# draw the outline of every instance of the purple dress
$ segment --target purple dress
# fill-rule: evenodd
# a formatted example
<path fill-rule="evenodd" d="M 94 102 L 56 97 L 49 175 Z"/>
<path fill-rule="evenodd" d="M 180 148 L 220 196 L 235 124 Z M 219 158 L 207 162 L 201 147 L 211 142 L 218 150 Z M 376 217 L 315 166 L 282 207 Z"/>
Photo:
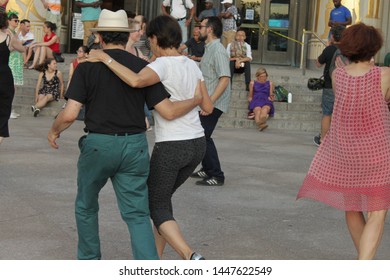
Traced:
<path fill-rule="evenodd" d="M 266 105 L 270 107 L 270 111 L 269 114 L 271 118 L 274 114 L 274 109 L 273 102 L 269 100 L 270 94 L 270 81 L 266 81 L 265 83 L 261 83 L 257 81 L 254 81 L 253 90 L 253 96 L 252 100 L 249 105 L 249 110 L 252 110 L 256 107 L 262 107 Z"/>

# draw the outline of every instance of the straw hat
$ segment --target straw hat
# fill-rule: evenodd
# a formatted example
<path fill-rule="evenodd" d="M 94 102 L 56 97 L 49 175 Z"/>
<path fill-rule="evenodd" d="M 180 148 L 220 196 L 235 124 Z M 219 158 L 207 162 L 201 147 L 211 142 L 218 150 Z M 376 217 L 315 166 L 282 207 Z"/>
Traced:
<path fill-rule="evenodd" d="M 127 15 L 125 11 L 123 10 L 119 10 L 115 12 L 105 9 L 103 9 L 100 14 L 97 27 L 95 28 L 90 28 L 91 32 L 107 31 L 110 32 L 131 32 L 131 29 L 129 28 Z"/>

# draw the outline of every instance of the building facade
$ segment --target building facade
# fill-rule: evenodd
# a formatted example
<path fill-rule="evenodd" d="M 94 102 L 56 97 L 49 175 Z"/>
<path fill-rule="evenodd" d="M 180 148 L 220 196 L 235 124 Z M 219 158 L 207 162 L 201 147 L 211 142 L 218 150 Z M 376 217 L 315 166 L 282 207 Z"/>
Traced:
<path fill-rule="evenodd" d="M 313 66 L 315 60 L 322 51 L 327 40 L 329 31 L 328 22 L 330 12 L 333 7 L 333 0 L 240 0 L 235 0 L 235 4 L 239 9 L 244 23 L 240 26 L 247 32 L 247 40 L 252 46 L 254 63 L 299 66 L 303 63 L 309 67 Z M 390 1 L 372 0 L 343 0 L 342 4 L 351 11 L 354 23 L 361 21 L 381 29 L 385 42 L 384 46 L 375 58 L 376 63 L 383 64 L 384 57 L 390 50 Z M 74 36 L 77 25 L 76 15 L 81 12 L 75 7 L 74 0 L 68 1 L 62 0 L 62 25 L 60 33 L 61 47 L 64 52 L 72 52 L 81 44 L 81 40 Z M 34 34 L 38 40 L 43 37 L 42 28 L 46 13 L 40 0 L 10 0 L 7 9 L 18 10 L 20 19 L 27 18 L 31 20 Z M 102 7 L 112 10 L 124 9 L 137 14 L 143 14 L 149 19 L 161 14 L 161 0 L 103 0 Z M 204 0 L 193 0 L 198 15 L 204 8 Z M 214 0 L 214 6 L 219 11 L 223 8 L 220 0 Z M 302 46 L 303 34 L 307 34 L 307 43 Z M 304 62 L 300 59 L 304 57 Z"/>

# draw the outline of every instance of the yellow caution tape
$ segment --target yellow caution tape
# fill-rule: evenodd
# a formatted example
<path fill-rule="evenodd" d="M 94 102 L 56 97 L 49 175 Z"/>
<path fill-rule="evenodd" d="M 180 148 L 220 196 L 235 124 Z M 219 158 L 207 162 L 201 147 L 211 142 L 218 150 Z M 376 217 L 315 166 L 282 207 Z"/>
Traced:
<path fill-rule="evenodd" d="M 295 39 L 282 34 L 271 29 L 270 29 L 266 26 L 265 26 L 260 22 L 258 22 L 258 25 L 264 30 L 261 33 L 262 36 L 266 35 L 265 34 L 265 32 L 270 32 L 275 34 L 279 36 L 287 39 L 300 44 L 301 45 L 303 45 L 303 43 Z"/>

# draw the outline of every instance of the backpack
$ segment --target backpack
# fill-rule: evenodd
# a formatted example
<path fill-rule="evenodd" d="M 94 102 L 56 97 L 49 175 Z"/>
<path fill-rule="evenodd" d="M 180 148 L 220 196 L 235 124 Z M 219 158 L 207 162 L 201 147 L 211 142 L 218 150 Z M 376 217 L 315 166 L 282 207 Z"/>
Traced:
<path fill-rule="evenodd" d="M 283 86 L 277 85 L 279 86 L 275 86 L 274 91 L 275 97 L 275 101 L 282 102 L 287 102 L 288 98 L 288 93 L 287 88 L 286 90 Z"/>
<path fill-rule="evenodd" d="M 344 65 L 344 66 L 349 64 L 350 63 L 348 58 L 342 54 L 339 48 L 337 48 L 332 58 L 329 68 L 329 76 L 332 77 L 332 72 L 338 68 L 340 64 Z"/>

